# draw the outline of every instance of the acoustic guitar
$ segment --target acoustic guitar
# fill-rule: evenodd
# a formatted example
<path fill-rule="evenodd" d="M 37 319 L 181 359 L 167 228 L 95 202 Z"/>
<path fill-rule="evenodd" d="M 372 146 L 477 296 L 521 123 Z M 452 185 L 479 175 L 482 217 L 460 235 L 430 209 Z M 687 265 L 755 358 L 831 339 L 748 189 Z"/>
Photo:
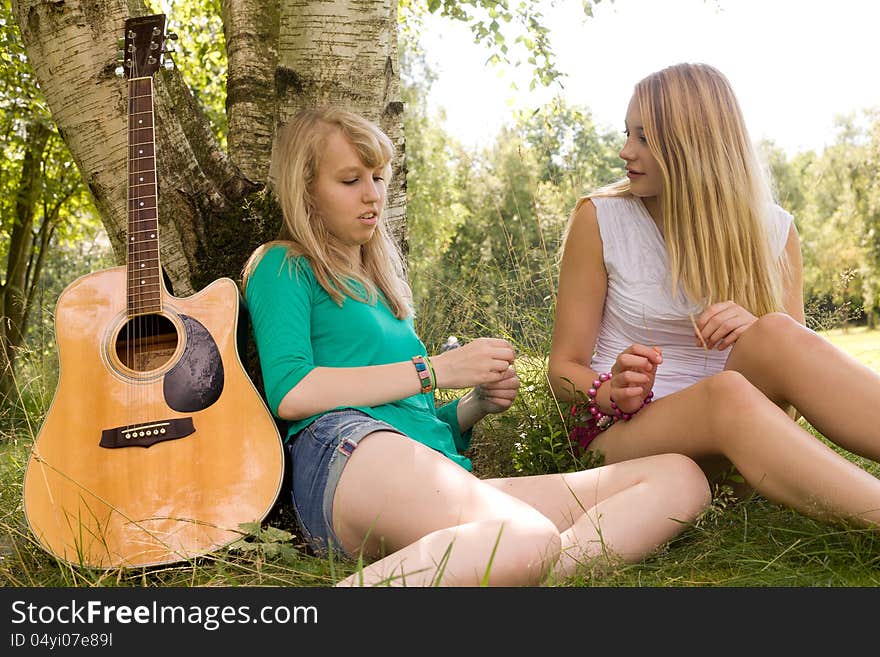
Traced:
<path fill-rule="evenodd" d="M 261 521 L 273 507 L 282 484 L 283 450 L 277 426 L 243 366 L 239 354 L 241 295 L 232 279 L 220 278 L 192 297 L 176 298 L 166 290 L 160 267 L 152 76 L 163 60 L 165 16 L 160 14 L 126 20 L 124 44 L 124 75 L 128 81 L 128 197 L 127 265 L 88 274 L 69 284 L 57 301 L 55 324 L 60 373 L 53 400 L 33 447 L 24 478 L 24 508 L 28 525 L 43 548 L 66 563 L 101 569 L 149 566 L 189 560 L 226 546 L 242 536 L 241 524 Z"/>

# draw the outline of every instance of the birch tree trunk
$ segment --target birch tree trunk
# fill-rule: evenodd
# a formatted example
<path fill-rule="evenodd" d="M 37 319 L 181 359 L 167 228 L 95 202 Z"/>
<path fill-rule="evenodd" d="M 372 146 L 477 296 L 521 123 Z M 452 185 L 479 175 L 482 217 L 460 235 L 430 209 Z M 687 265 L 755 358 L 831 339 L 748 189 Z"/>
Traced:
<path fill-rule="evenodd" d="M 389 191 L 388 215 L 395 235 L 405 244 L 405 163 L 396 38 L 396 0 L 317 1 L 277 0 L 223 0 L 222 9 L 228 56 L 228 154 L 221 149 L 194 98 L 177 70 L 157 72 L 154 82 L 161 263 L 174 294 L 185 297 L 222 275 L 238 280 L 245 259 L 257 244 L 275 237 L 281 219 L 276 205 L 264 191 L 273 136 L 277 128 L 300 107 L 332 102 L 357 111 L 381 124 L 398 148 L 394 180 Z M 152 13 L 137 0 L 13 0 L 13 9 L 31 65 L 57 125 L 91 191 L 120 263 L 125 259 L 126 206 L 126 80 L 115 77 L 117 42 L 127 17 Z"/>

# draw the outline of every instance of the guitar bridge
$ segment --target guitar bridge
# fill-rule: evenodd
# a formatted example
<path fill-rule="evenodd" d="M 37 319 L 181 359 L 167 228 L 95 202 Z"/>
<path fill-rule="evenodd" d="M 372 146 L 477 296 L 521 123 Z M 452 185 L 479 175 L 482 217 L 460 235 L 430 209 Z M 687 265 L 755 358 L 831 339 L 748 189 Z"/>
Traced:
<path fill-rule="evenodd" d="M 196 432 L 191 418 L 181 418 L 179 419 L 163 420 L 147 423 L 123 426 L 102 431 L 100 446 L 106 448 L 139 447 L 147 448 L 156 443 L 186 437 Z"/>

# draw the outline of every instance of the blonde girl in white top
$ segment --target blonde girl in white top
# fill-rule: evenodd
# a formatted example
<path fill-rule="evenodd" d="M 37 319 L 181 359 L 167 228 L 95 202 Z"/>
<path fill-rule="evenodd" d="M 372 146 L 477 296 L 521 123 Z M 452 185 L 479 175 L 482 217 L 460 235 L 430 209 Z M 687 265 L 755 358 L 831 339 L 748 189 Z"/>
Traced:
<path fill-rule="evenodd" d="M 880 524 L 880 481 L 814 438 L 794 420 L 794 408 L 828 439 L 859 455 L 880 461 L 880 377 L 804 326 L 801 258 L 798 235 L 790 216 L 775 205 L 751 144 L 738 103 L 727 79 L 718 70 L 703 64 L 678 64 L 650 75 L 637 84 L 625 118 L 627 140 L 621 152 L 628 178 L 579 200 L 571 218 L 563 247 L 549 374 L 556 395 L 570 400 L 586 394 L 594 409 L 578 437 L 585 449 L 601 451 L 607 464 L 658 453 L 678 452 L 694 458 L 712 479 L 734 467 L 748 483 L 767 498 L 814 517 L 876 527 Z"/>

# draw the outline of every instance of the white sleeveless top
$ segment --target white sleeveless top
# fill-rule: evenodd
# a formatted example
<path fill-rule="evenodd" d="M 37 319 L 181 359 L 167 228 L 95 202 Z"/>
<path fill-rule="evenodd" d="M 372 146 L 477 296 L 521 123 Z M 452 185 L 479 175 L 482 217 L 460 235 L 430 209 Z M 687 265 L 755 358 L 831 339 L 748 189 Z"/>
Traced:
<path fill-rule="evenodd" d="M 693 326 L 689 317 L 691 312 L 696 320 L 704 309 L 689 303 L 682 291 L 673 299 L 668 278 L 666 247 L 661 233 L 641 200 L 637 197 L 591 198 L 596 208 L 599 228 L 603 245 L 603 257 L 608 279 L 606 300 L 591 367 L 598 372 L 608 372 L 620 353 L 634 343 L 660 346 L 663 351 L 663 362 L 659 367 L 654 386 L 655 399 L 673 393 L 723 369 L 730 350 L 706 350 L 696 345 Z M 777 206 L 776 222 L 769 230 L 771 249 L 777 258 L 784 251 L 793 216 Z"/>

